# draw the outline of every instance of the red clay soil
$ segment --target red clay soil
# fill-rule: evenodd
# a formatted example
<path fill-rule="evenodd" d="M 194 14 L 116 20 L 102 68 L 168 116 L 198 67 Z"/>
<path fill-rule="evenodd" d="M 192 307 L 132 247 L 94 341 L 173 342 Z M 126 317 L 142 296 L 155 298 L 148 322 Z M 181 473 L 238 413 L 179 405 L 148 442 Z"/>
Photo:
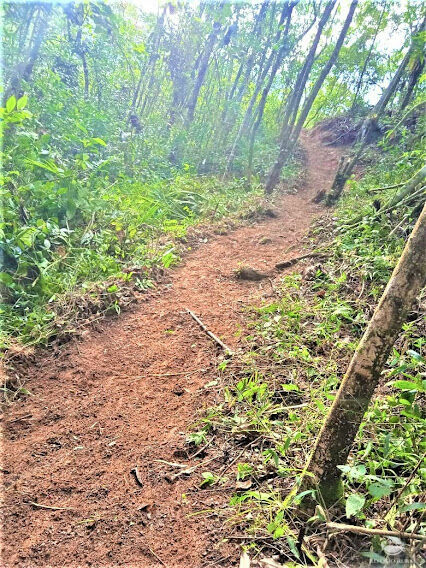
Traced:
<path fill-rule="evenodd" d="M 25 385 L 31 394 L 5 408 L 3 452 L 3 558 L 1 567 L 77 567 L 104 566 L 194 568 L 237 566 L 238 545 L 220 546 L 222 520 L 216 515 L 230 497 L 214 490 L 199 489 L 200 471 L 209 471 L 208 462 L 193 474 L 171 482 L 169 477 L 181 469 L 160 462 L 200 463 L 200 456 L 191 460 L 183 454 L 185 431 L 200 410 L 219 396 L 213 386 L 204 387 L 216 378 L 218 349 L 184 310 L 190 308 L 231 347 L 238 348 L 238 330 L 244 327 L 244 306 L 259 301 L 271 291 L 269 281 L 245 282 L 236 280 L 232 272 L 242 263 L 266 272 L 277 262 L 295 255 L 312 220 L 322 209 L 311 201 L 318 191 L 329 186 L 338 161 L 340 150 L 322 146 L 318 138 L 304 135 L 303 140 L 308 161 L 306 183 L 298 194 L 283 196 L 276 208 L 278 217 L 219 236 L 187 255 L 179 267 L 171 271 L 168 283 L 161 285 L 155 294 L 118 318 L 105 320 L 96 330 L 89 330 L 83 340 L 72 342 L 55 351 L 45 351 L 25 373 Z M 215 510 L 209 515 L 192 513 L 206 509 Z M 259 243 L 263 237 L 270 240 L 267 245 Z M 202 461 L 210 459 L 208 450 Z M 284 254 L 293 245 L 292 253 Z"/>

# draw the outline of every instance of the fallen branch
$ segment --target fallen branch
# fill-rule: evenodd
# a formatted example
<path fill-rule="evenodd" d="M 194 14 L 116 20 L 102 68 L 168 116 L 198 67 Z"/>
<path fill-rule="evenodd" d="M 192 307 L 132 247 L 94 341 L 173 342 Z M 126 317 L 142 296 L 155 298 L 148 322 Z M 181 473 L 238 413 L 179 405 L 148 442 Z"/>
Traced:
<path fill-rule="evenodd" d="M 318 252 L 313 252 L 311 253 L 305 254 L 298 257 L 296 257 L 287 261 L 284 261 L 276 264 L 275 267 L 276 269 L 281 270 L 289 267 L 292 266 L 302 260 L 307 258 L 311 258 L 321 256 L 328 256 L 324 253 Z"/>
<path fill-rule="evenodd" d="M 419 189 L 415 189 L 426 179 L 426 166 L 424 166 L 419 170 L 408 180 L 400 184 L 395 185 L 394 188 L 402 186 L 404 188 L 385 204 L 376 212 L 372 215 L 361 215 L 352 220 L 352 221 L 344 227 L 351 228 L 355 227 L 358 223 L 362 222 L 365 217 L 369 217 L 371 219 L 376 219 L 381 215 L 389 212 L 399 205 L 405 204 L 408 200 L 408 202 L 419 195 L 425 190 L 423 184 Z M 389 186 L 390 189 L 393 186 Z"/>
<path fill-rule="evenodd" d="M 187 311 L 192 318 L 196 321 L 206 334 L 222 348 L 227 354 L 231 356 L 234 354 L 232 350 L 224 343 L 213 333 L 211 332 L 201 320 L 201 319 L 197 317 L 195 313 L 188 309 L 187 310 Z"/>
<path fill-rule="evenodd" d="M 73 511 L 74 509 L 69 507 L 65 507 L 53 506 L 45 505 L 35 502 L 29 501 L 31 502 L 26 502 L 30 505 L 36 508 L 38 508 L 50 510 L 62 510 Z"/>
<path fill-rule="evenodd" d="M 359 534 L 363 534 L 373 536 L 389 536 L 414 540 L 419 540 L 426 541 L 426 535 L 417 534 L 408 532 L 387 530 L 383 529 L 369 529 L 369 528 L 352 525 L 336 523 L 334 522 L 327 522 L 326 524 L 327 528 L 344 532 L 351 532 Z"/>
<path fill-rule="evenodd" d="M 217 456 L 215 456 L 211 458 L 186 469 L 183 469 L 177 473 L 172 475 L 166 475 L 165 477 L 166 481 L 172 483 L 181 476 L 188 475 L 192 474 L 195 470 L 201 466 L 208 464 L 217 459 Z M 182 467 L 183 464 L 179 464 L 179 467 Z"/>
<path fill-rule="evenodd" d="M 375 193 L 387 190 L 392 189 L 398 188 L 403 186 L 406 182 L 403 182 L 389 186 L 386 186 L 377 188 L 369 189 L 367 192 L 368 194 Z"/>
<path fill-rule="evenodd" d="M 160 563 L 161 564 L 166 567 L 167 566 L 163 560 L 156 554 L 154 550 L 153 550 L 149 547 L 148 547 L 150 552 Z"/>
<path fill-rule="evenodd" d="M 130 473 L 134 476 L 137 483 L 140 487 L 144 487 L 142 486 L 144 485 L 139 472 L 138 466 L 135 466 L 134 468 L 130 470 Z"/>

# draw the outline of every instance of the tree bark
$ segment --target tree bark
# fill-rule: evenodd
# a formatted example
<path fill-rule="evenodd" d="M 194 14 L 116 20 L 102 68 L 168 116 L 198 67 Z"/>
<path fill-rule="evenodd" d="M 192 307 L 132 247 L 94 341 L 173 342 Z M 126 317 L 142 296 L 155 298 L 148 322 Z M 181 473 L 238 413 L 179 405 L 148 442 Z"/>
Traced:
<path fill-rule="evenodd" d="M 400 110 L 404 110 L 408 105 L 411 99 L 414 89 L 416 86 L 421 75 L 422 75 L 425 65 L 425 60 L 422 56 L 422 58 L 417 58 L 410 73 L 408 85 L 403 99 L 401 103 Z"/>
<path fill-rule="evenodd" d="M 425 205 L 391 277 L 353 357 L 336 396 L 318 436 L 304 472 L 301 485 L 301 491 L 314 488 L 319 490 L 325 503 L 331 504 L 340 498 L 341 483 L 339 465 L 345 464 L 364 415 L 380 379 L 381 373 L 391 350 L 405 321 L 414 301 L 426 283 L 426 259 L 424 253 L 426 246 L 426 205 Z"/>

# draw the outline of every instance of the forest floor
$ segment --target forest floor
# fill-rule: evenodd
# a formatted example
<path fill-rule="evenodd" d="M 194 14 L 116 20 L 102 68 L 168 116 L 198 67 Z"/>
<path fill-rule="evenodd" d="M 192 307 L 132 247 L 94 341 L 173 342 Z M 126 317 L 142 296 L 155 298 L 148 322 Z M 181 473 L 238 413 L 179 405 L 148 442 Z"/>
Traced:
<path fill-rule="evenodd" d="M 188 568 L 237 566 L 238 545 L 220 542 L 227 534 L 217 516 L 199 512 L 225 508 L 230 496 L 214 488 L 200 489 L 200 472 L 209 469 L 208 462 L 217 458 L 206 450 L 191 458 L 185 445 L 186 430 L 200 411 L 220 397 L 214 385 L 220 352 L 185 310 L 192 310 L 230 347 L 237 350 L 246 321 L 245 306 L 258 304 L 271 293 L 271 282 L 280 276 L 272 269 L 277 262 L 296 256 L 302 250 L 304 237 L 313 219 L 321 213 L 321 207 L 311 202 L 315 194 L 330 185 L 342 150 L 324 146 L 315 133 L 301 137 L 307 159 L 304 184 L 296 195 L 285 195 L 276 201 L 276 217 L 217 236 L 185 256 L 179 267 L 170 271 L 164 283 L 120 317 L 107 319 L 80 339 L 42 354 L 20 371 L 31 394 L 6 407 L 3 448 L 3 567 L 60 567 L 113 566 Z M 270 274 L 271 279 L 254 282 L 236 280 L 234 271 L 244 264 Z M 194 475 L 173 477 L 183 469 L 164 462 L 197 465 Z"/>

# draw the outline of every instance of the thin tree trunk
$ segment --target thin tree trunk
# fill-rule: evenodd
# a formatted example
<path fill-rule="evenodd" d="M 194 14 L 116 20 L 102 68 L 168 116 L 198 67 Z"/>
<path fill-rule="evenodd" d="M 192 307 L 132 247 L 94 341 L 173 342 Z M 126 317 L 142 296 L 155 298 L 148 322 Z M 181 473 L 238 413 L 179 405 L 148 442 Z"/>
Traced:
<path fill-rule="evenodd" d="M 241 101 L 247 87 L 251 75 L 256 54 L 256 49 L 252 48 L 246 64 L 246 71 L 244 75 L 243 80 L 238 90 L 237 100 Z M 261 31 L 262 24 L 265 18 L 269 2 L 269 1 L 261 3 L 262 4 L 253 29 L 253 35 L 258 37 Z"/>
<path fill-rule="evenodd" d="M 332 67 L 336 62 L 350 25 L 359 0 L 352 0 L 347 16 L 333 51 L 325 66 L 322 70 L 309 95 L 303 107 L 299 118 L 295 126 L 292 130 L 289 136 L 282 139 L 280 150 L 278 158 L 270 172 L 265 188 L 266 193 L 271 193 L 278 183 L 282 168 L 286 160 L 291 154 L 298 139 L 304 123 L 321 88 Z"/>
<path fill-rule="evenodd" d="M 141 72 L 141 77 L 133 99 L 132 106 L 130 113 L 131 115 L 135 110 L 135 106 L 141 106 L 140 113 L 141 117 L 144 111 L 155 80 L 155 69 L 157 61 L 160 57 L 159 52 L 159 48 L 164 29 L 164 24 L 167 11 L 167 5 L 166 5 L 157 21 L 155 29 L 148 49 L 151 51 L 147 66 L 148 69 L 151 68 L 149 79 L 142 85 L 145 72 Z"/>
<path fill-rule="evenodd" d="M 253 125 L 250 137 L 247 171 L 247 183 L 251 184 L 251 178 L 254 144 L 257 131 L 262 121 L 264 111 L 266 104 L 267 98 L 277 73 L 289 51 L 288 38 L 293 8 L 298 4 L 299 0 L 294 0 L 289 6 L 283 40 L 283 44 L 280 49 L 271 70 L 267 83 L 264 88 L 256 111 L 256 119 Z M 311 28 L 314 21 L 295 43 L 295 46 Z"/>
<path fill-rule="evenodd" d="M 408 105 L 411 99 L 414 89 L 417 84 L 419 79 L 423 72 L 425 65 L 425 60 L 423 57 L 422 59 L 418 58 L 415 63 L 411 72 L 406 92 L 403 99 L 401 103 L 400 110 L 404 110 Z"/>
<path fill-rule="evenodd" d="M 39 24 L 34 43 L 29 53 L 27 61 L 17 65 L 16 68 L 15 73 L 10 80 L 9 85 L 5 92 L 4 99 L 5 101 L 13 94 L 18 97 L 22 95 L 21 86 L 22 82 L 30 79 L 34 66 L 39 54 L 40 49 L 47 31 L 52 7 L 51 5 L 44 7 L 39 16 Z"/>
<path fill-rule="evenodd" d="M 199 68 L 198 73 L 192 93 L 187 108 L 187 124 L 190 124 L 193 120 L 199 94 L 207 71 L 210 58 L 221 26 L 216 21 L 213 25 L 213 30 L 208 37 L 205 49 L 199 64 Z"/>
<path fill-rule="evenodd" d="M 391 98 L 395 92 L 401 77 L 408 63 L 412 53 L 413 47 L 412 44 L 399 66 L 395 74 L 370 114 L 364 121 L 354 143 L 353 153 L 348 157 L 343 157 L 340 161 L 333 183 L 329 192 L 320 192 L 315 200 L 318 202 L 324 199 L 326 205 L 331 206 L 339 199 L 344 189 L 346 183 L 351 175 L 369 140 L 370 135 L 379 118 L 382 114 Z"/>
<path fill-rule="evenodd" d="M 313 65 L 317 48 L 322 35 L 323 29 L 329 19 L 335 4 L 335 0 L 331 0 L 326 6 L 319 22 L 316 34 L 303 66 L 297 77 L 293 92 L 289 99 L 284 111 L 283 122 L 279 138 L 280 142 L 279 153 L 277 160 L 271 170 L 269 174 L 265 189 L 266 193 L 270 193 L 278 182 L 281 171 L 286 158 L 286 146 L 288 142 L 288 138 L 294 123 L 306 83 Z"/>
<path fill-rule="evenodd" d="M 80 55 L 82 62 L 84 81 L 84 96 L 86 100 L 88 99 L 89 95 L 89 73 L 87 61 L 84 51 L 80 51 Z"/>
<path fill-rule="evenodd" d="M 331 504 L 340 498 L 341 485 L 339 465 L 345 464 L 364 415 L 380 379 L 381 373 L 391 350 L 405 321 L 414 301 L 426 283 L 426 259 L 424 253 L 426 246 L 426 205 L 425 205 L 390 279 L 379 303 L 351 361 L 334 401 L 323 424 L 306 467 L 302 481 L 301 491 L 317 487 L 326 504 Z"/>
<path fill-rule="evenodd" d="M 351 107 L 350 112 L 353 112 L 356 106 L 356 104 L 366 70 L 371 57 L 374 46 L 380 27 L 386 8 L 387 7 L 386 2 L 384 2 L 382 11 L 380 16 L 379 21 L 372 39 L 369 51 L 366 58 L 360 75 L 357 84 L 356 88 L 355 93 Z"/>
<path fill-rule="evenodd" d="M 237 148 L 240 141 L 249 126 L 255 104 L 263 85 L 264 81 L 270 70 L 272 65 L 278 56 L 277 52 L 273 51 L 269 56 L 267 60 L 266 65 L 263 70 L 259 71 L 257 84 L 251 97 L 242 121 L 230 151 L 226 167 L 224 173 L 224 177 L 231 167 L 235 157 Z M 274 43 L 278 42 L 281 36 L 283 23 L 286 18 L 291 17 L 291 13 L 294 7 L 288 0 L 284 5 L 280 15 L 279 29 L 274 39 Z M 266 55 L 266 49 L 263 54 Z"/>

